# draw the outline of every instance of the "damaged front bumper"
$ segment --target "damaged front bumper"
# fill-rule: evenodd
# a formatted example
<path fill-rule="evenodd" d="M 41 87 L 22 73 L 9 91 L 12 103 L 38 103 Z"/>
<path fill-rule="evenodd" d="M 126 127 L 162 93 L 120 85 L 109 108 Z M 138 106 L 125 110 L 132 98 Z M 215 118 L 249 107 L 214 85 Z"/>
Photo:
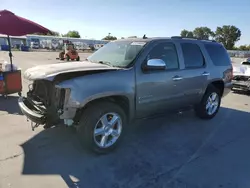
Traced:
<path fill-rule="evenodd" d="M 233 85 L 232 89 L 237 89 L 246 91 L 250 91 L 250 81 L 233 81 Z"/>
<path fill-rule="evenodd" d="M 232 81 L 233 87 L 232 89 L 237 89 L 246 91 L 250 91 L 250 76 L 241 75 L 238 75 L 234 76 L 234 77 Z"/>
<path fill-rule="evenodd" d="M 66 104 L 67 99 L 63 97 L 62 105 L 56 106 L 56 107 L 52 112 L 50 107 L 46 107 L 42 105 L 28 97 L 20 97 L 18 101 L 18 104 L 21 111 L 27 118 L 27 120 L 31 122 L 32 131 L 33 130 L 40 125 L 44 125 L 44 128 L 49 128 L 55 125 L 61 124 L 61 123 L 66 125 L 69 126 L 73 125 L 74 121 L 75 120 L 73 120 L 76 114 L 77 108 L 72 107 L 68 106 L 68 101 Z M 67 97 L 67 93 L 66 91 L 65 96 Z M 53 102 L 56 103 L 56 101 Z"/>
<path fill-rule="evenodd" d="M 35 127 L 37 125 L 41 125 L 46 123 L 46 112 L 42 110 L 37 107 L 36 106 L 33 102 L 24 97 L 20 97 L 18 101 L 18 104 L 22 113 L 31 121 L 35 123 Z"/>

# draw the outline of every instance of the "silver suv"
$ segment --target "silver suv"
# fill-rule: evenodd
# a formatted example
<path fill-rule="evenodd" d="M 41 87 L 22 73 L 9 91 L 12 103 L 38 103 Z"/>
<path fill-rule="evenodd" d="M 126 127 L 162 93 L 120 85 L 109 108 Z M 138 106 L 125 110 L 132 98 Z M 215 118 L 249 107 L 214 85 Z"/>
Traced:
<path fill-rule="evenodd" d="M 34 123 L 32 128 L 42 125 L 47 129 L 62 122 L 66 125 L 75 127 L 80 139 L 85 146 L 99 153 L 106 153 L 115 148 L 120 141 L 125 129 L 131 120 L 149 117 L 153 115 L 166 113 L 172 111 L 193 107 L 197 116 L 203 119 L 211 119 L 216 115 L 220 107 L 221 98 L 230 92 L 232 85 L 232 67 L 229 55 L 223 46 L 215 41 L 191 39 L 187 39 L 179 37 L 169 38 L 150 38 L 117 40 L 110 42 L 91 55 L 85 61 L 45 65 L 30 68 L 24 74 L 24 78 L 34 82 L 30 87 L 26 97 L 20 97 L 19 105 L 24 115 Z"/>

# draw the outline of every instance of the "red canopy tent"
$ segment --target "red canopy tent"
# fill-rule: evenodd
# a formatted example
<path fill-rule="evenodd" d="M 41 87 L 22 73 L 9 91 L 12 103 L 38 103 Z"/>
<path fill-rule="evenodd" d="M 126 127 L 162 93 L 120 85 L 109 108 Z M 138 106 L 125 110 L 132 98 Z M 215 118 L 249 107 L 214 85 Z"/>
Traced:
<path fill-rule="evenodd" d="M 7 35 L 8 42 L 9 46 L 9 53 L 11 65 L 12 68 L 12 56 L 10 42 L 10 37 L 8 36 L 21 36 L 29 34 L 38 33 L 42 33 L 46 34 L 51 33 L 51 31 L 44 27 L 34 22 L 16 15 L 10 11 L 6 10 L 1 10 L 0 13 L 0 34 L 4 34 Z"/>
<path fill-rule="evenodd" d="M 4 34 L 7 35 L 8 42 L 9 46 L 9 54 L 11 66 L 11 71 L 9 72 L 1 72 L 0 70 L 0 76 L 4 79 L 0 79 L 0 94 L 6 96 L 13 93 L 17 93 L 21 96 L 22 85 L 21 76 L 21 72 L 20 70 L 16 71 L 13 71 L 12 61 L 12 57 L 10 41 L 10 36 L 21 36 L 29 34 L 38 33 L 42 33 L 47 34 L 52 32 L 46 28 L 38 24 L 26 19 L 16 15 L 13 13 L 7 10 L 1 10 L 0 13 L 0 34 Z"/>

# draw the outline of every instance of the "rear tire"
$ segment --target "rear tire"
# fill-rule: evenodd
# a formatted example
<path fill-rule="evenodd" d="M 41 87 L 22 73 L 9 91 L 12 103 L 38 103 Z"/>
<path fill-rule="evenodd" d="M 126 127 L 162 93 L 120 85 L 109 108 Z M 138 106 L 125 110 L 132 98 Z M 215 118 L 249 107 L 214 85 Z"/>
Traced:
<path fill-rule="evenodd" d="M 84 147 L 95 152 L 95 153 L 102 154 L 108 153 L 115 149 L 121 141 L 122 137 L 124 133 L 124 128 L 126 124 L 126 117 L 124 112 L 122 108 L 116 104 L 111 102 L 107 102 L 103 102 L 95 103 L 88 107 L 83 113 L 78 126 L 77 127 L 77 131 L 79 138 L 81 142 Z M 114 122 L 113 127 L 111 122 L 116 118 L 115 124 Z M 105 124 L 105 120 L 107 120 L 106 122 Z M 109 122 L 109 124 L 106 123 Z"/>
<path fill-rule="evenodd" d="M 221 101 L 221 94 L 217 88 L 212 85 L 209 85 L 201 101 L 198 105 L 196 105 L 194 109 L 197 116 L 202 119 L 212 119 L 218 112 L 220 107 Z"/>

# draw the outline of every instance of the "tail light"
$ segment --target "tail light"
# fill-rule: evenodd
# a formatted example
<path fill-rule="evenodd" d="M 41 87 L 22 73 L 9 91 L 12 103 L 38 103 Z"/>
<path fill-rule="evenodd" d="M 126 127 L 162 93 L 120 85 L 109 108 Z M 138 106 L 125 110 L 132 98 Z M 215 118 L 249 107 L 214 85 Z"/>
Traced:
<path fill-rule="evenodd" d="M 224 72 L 224 78 L 226 82 L 231 82 L 232 81 L 234 76 L 233 75 L 233 65 L 231 68 Z"/>
<path fill-rule="evenodd" d="M 232 65 L 231 72 L 231 79 L 232 81 L 234 76 L 233 73 L 233 67 Z"/>

